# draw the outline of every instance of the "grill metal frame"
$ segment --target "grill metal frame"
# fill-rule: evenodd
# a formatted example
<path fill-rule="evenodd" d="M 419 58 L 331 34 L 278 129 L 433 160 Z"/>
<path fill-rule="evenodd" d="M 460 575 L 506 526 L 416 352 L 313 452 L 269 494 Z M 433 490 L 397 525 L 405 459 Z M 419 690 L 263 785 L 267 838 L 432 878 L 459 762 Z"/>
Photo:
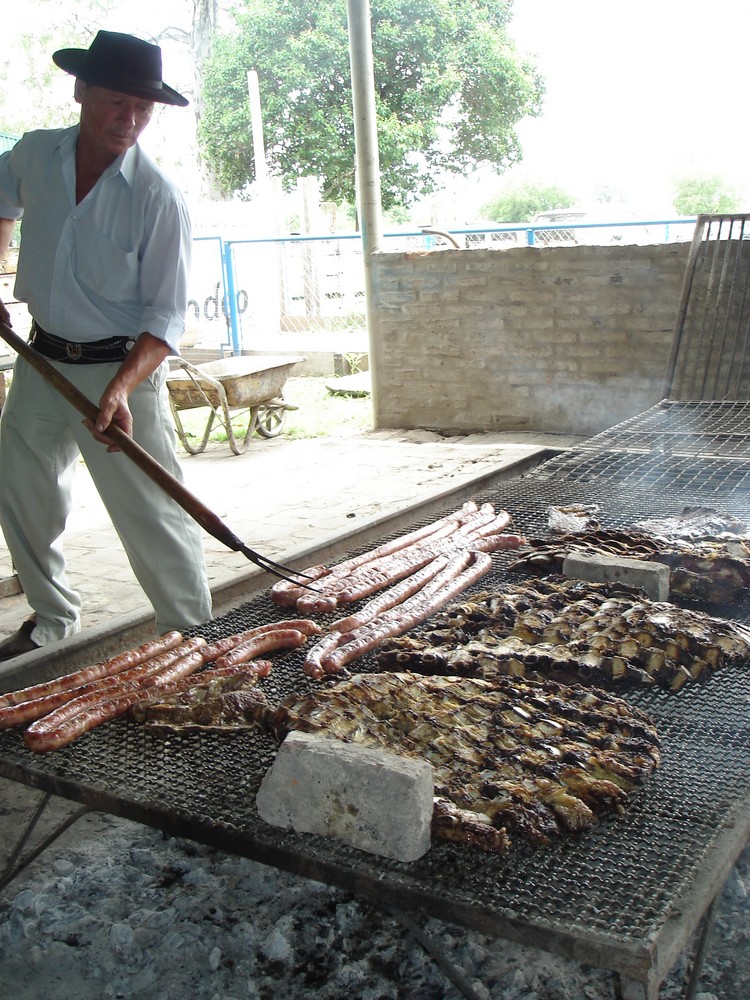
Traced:
<path fill-rule="evenodd" d="M 19 732 L 0 732 L 0 775 L 75 801 L 364 895 L 377 902 L 448 919 L 490 935 L 532 945 L 616 972 L 647 1000 L 657 997 L 659 984 L 687 943 L 750 836 L 750 663 L 720 669 L 708 682 L 689 685 L 676 695 L 654 689 L 623 691 L 621 695 L 654 718 L 663 742 L 663 765 L 634 797 L 624 816 L 605 818 L 596 828 L 541 849 L 517 845 L 507 858 L 437 841 L 421 860 L 407 864 L 372 856 L 328 839 L 272 829 L 259 819 L 253 797 L 277 749 L 271 737 L 259 732 L 161 738 L 121 718 L 53 754 L 38 756 L 25 749 Z M 596 502 L 605 527 L 625 527 L 637 518 L 680 512 L 684 505 L 708 504 L 741 517 L 747 514 L 745 475 L 738 476 L 739 460 L 715 452 L 738 413 L 738 404 L 699 404 L 704 438 L 699 458 L 683 451 L 691 434 L 679 442 L 673 407 L 660 405 L 517 478 L 485 486 L 479 499 L 511 511 L 518 529 L 532 535 L 545 535 L 549 505 Z M 198 629 L 209 641 L 282 615 L 264 593 Z M 300 670 L 304 652 L 294 651 L 281 657 L 264 685 L 270 701 L 315 686 Z M 520 577 L 506 569 L 516 553 L 497 554 L 492 574 L 474 589 L 504 586 Z M 653 434 L 668 433 L 674 447 L 657 460 Z M 713 470 L 705 490 L 698 477 L 685 476 L 690 463 Z M 353 665 L 357 672 L 378 669 L 370 655 Z M 430 517 L 455 508 L 444 499 Z M 658 466 L 662 485 L 655 491 L 653 469 Z"/>
<path fill-rule="evenodd" d="M 718 215 L 701 215 L 697 218 L 684 277 L 663 393 L 667 397 L 675 399 L 728 400 L 746 400 L 750 394 L 750 241 L 750 214 L 722 214 Z"/>

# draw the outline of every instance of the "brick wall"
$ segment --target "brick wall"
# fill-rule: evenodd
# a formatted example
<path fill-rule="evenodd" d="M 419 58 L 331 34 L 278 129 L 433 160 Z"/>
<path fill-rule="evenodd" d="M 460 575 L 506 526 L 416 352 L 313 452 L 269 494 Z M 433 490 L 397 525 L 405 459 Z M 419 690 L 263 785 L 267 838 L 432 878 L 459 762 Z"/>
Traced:
<path fill-rule="evenodd" d="M 377 373 L 374 403 L 376 427 L 430 428 L 450 433 L 513 430 L 592 434 L 647 408 L 660 400 L 689 246 L 678 243 L 648 246 L 521 248 L 506 250 L 443 250 L 425 253 L 377 254 L 371 259 L 374 300 L 370 365 Z"/>

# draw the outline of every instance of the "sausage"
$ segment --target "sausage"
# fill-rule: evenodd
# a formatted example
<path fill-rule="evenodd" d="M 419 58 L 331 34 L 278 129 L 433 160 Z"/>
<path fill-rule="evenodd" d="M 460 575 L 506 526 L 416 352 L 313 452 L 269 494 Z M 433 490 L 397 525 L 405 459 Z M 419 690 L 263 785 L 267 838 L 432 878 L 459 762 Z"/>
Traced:
<path fill-rule="evenodd" d="M 494 534 L 479 538 L 472 539 L 471 544 L 472 551 L 491 552 L 505 550 L 511 550 L 522 547 L 527 544 L 527 540 L 524 536 L 506 533 Z"/>
<path fill-rule="evenodd" d="M 330 653 L 322 657 L 320 665 L 324 673 L 337 673 L 348 663 L 378 646 L 384 639 L 399 635 L 428 618 L 491 569 L 491 557 L 485 553 L 464 552 L 456 556 L 434 580 L 413 597 L 377 618 L 367 625 L 349 634 L 343 642 Z M 467 555 L 471 565 L 465 566 Z"/>
<path fill-rule="evenodd" d="M 268 631 L 284 629 L 291 629 L 299 631 L 307 636 L 318 635 L 322 633 L 322 628 L 318 623 L 311 620 L 302 618 L 304 619 L 288 619 L 257 627 L 264 631 Z"/>
<path fill-rule="evenodd" d="M 269 590 L 271 599 L 278 607 L 295 607 L 298 599 L 307 592 L 305 577 L 313 581 L 318 580 L 331 572 L 328 566 L 320 564 L 307 568 L 299 574 L 302 579 L 297 583 L 287 580 L 279 580 Z"/>
<path fill-rule="evenodd" d="M 178 663 L 186 656 L 196 653 L 202 657 L 202 648 L 206 643 L 202 636 L 183 641 L 179 646 L 117 675 L 111 678 L 104 678 L 87 686 L 86 691 L 74 691 L 71 697 L 55 709 L 38 718 L 25 732 L 32 730 L 32 741 L 37 730 L 43 731 L 50 719 L 50 725 L 59 725 L 85 708 L 99 701 L 111 698 L 117 693 L 126 690 L 144 690 L 151 686 L 154 678 Z M 196 669 L 203 665 L 202 658 Z"/>
<path fill-rule="evenodd" d="M 216 667 L 221 668 L 246 662 L 262 654 L 280 650 L 297 648 L 306 642 L 306 634 L 296 629 L 276 629 L 253 637 L 235 647 L 215 660 Z"/>
<path fill-rule="evenodd" d="M 479 509 L 474 501 L 467 501 L 460 510 L 382 544 L 360 555 L 352 557 L 332 567 L 332 573 L 338 576 L 347 575 L 367 564 L 400 551 L 428 539 L 432 541 L 456 531 L 466 520 L 474 516 Z"/>
<path fill-rule="evenodd" d="M 0 708 L 31 701 L 64 691 L 70 691 L 103 677 L 123 671 L 168 650 L 173 648 L 183 641 L 182 633 L 176 631 L 171 631 L 157 639 L 149 641 L 134 649 L 121 653 L 114 657 L 66 675 L 19 690 L 0 695 Z"/>
<path fill-rule="evenodd" d="M 480 524 L 475 525 L 473 529 L 469 532 L 469 537 L 472 541 L 476 538 L 497 534 L 504 531 L 511 524 L 512 520 L 511 515 L 506 511 L 499 511 L 492 519 Z"/>
<path fill-rule="evenodd" d="M 39 719 L 74 699 L 87 694 L 95 690 L 102 690 L 95 682 L 70 690 L 51 694 L 15 705 L 0 708 L 0 730 L 27 724 Z M 108 687 L 114 687 L 114 683 Z M 104 689 L 108 689 L 106 685 Z"/>
<path fill-rule="evenodd" d="M 332 611 L 338 605 L 329 599 L 325 600 L 319 595 L 330 595 L 347 576 L 366 565 L 416 544 L 429 537 L 431 541 L 454 532 L 461 525 L 476 514 L 479 508 L 474 501 L 467 501 L 460 510 L 382 544 L 357 556 L 352 557 L 330 568 L 320 565 L 310 567 L 304 571 L 305 575 L 321 582 L 315 589 L 317 594 L 302 586 L 298 586 L 286 581 L 277 581 L 270 590 L 271 599 L 280 607 L 295 607 L 304 613 Z"/>
<path fill-rule="evenodd" d="M 0 709 L 0 729 L 10 728 L 32 722 L 54 711 L 74 698 L 97 691 L 104 693 L 113 689 L 116 685 L 116 678 L 108 678 L 102 683 L 85 685 L 71 692 L 62 692 L 18 705 Z M 239 666 L 203 672 L 195 678 L 188 678 L 184 689 L 201 684 L 208 684 L 215 678 L 229 676 L 239 673 L 258 676 L 267 676 L 261 672 L 261 667 L 268 661 L 256 661 L 252 667 Z M 123 672 L 120 679 L 126 681 L 134 679 Z M 201 647 L 203 662 L 208 662 L 205 655 L 205 647 Z M 145 673 L 139 676 L 149 676 Z"/>
<path fill-rule="evenodd" d="M 120 684 L 137 681 L 157 672 L 184 652 L 186 643 L 193 640 L 185 640 L 181 638 L 179 644 L 161 653 L 115 674 L 104 676 L 72 689 L 65 689 L 14 705 L 0 708 L 0 730 L 30 723 L 60 708 L 74 699 L 92 694 L 99 691 L 108 691 Z"/>
<path fill-rule="evenodd" d="M 439 556 L 469 550 L 469 544 L 466 538 L 462 537 L 457 532 L 448 537 L 440 539 L 432 543 L 413 547 L 396 554 L 387 561 L 382 561 L 372 567 L 364 567 L 360 573 L 351 577 L 339 595 L 340 603 L 352 603 L 370 595 L 385 586 L 392 584 L 421 569 Z"/>
<path fill-rule="evenodd" d="M 320 679 L 325 673 L 322 663 L 323 659 L 341 643 L 345 641 L 345 637 L 341 632 L 331 631 L 316 643 L 308 652 L 303 665 L 303 669 L 306 674 L 314 679 Z"/>
<path fill-rule="evenodd" d="M 487 526 L 491 523 L 496 520 L 496 514 L 493 505 L 489 503 L 485 503 L 459 527 L 456 534 L 460 536 L 468 537 L 475 533 L 480 529 Z"/>
<path fill-rule="evenodd" d="M 448 563 L 448 556 L 441 556 L 431 561 L 428 565 L 372 599 L 353 615 L 337 620 L 331 624 L 330 629 L 343 633 L 350 632 L 366 624 L 385 611 L 394 607 L 415 594 L 429 581 L 435 577 Z"/>
<path fill-rule="evenodd" d="M 301 594 L 296 603 L 296 609 L 301 613 L 307 614 L 314 613 L 327 613 L 336 609 L 338 605 L 338 600 L 335 594 L 327 594 L 323 593 L 313 594 L 308 591 Z"/>
<path fill-rule="evenodd" d="M 187 641 L 191 646 L 158 673 L 146 677 L 140 684 L 135 681 L 127 682 L 74 699 L 55 711 L 33 723 L 24 731 L 24 741 L 31 751 L 46 752 L 59 749 L 100 724 L 123 715 L 131 705 L 144 698 L 144 691 L 158 687 L 160 695 L 169 693 L 170 684 L 198 670 L 203 664 L 201 647 L 206 641 L 199 637 Z"/>
<path fill-rule="evenodd" d="M 487 503 L 467 516 L 457 530 L 448 536 L 437 539 L 427 538 L 425 542 L 397 552 L 391 557 L 363 566 L 360 572 L 350 576 L 344 588 L 340 588 L 338 598 L 340 603 L 352 603 L 370 595 L 385 586 L 392 584 L 427 565 L 431 560 L 440 555 L 472 548 L 470 540 L 480 533 L 496 531 L 510 523 L 510 516 L 506 511 L 496 515 L 493 505 Z"/>
<path fill-rule="evenodd" d="M 205 662 L 214 661 L 239 645 L 259 635 L 274 631 L 286 629 L 293 629 L 308 636 L 321 634 L 322 630 L 317 623 L 309 619 L 289 619 L 273 623 L 269 623 L 249 629 L 231 636 L 217 640 L 207 645 L 204 650 Z"/>

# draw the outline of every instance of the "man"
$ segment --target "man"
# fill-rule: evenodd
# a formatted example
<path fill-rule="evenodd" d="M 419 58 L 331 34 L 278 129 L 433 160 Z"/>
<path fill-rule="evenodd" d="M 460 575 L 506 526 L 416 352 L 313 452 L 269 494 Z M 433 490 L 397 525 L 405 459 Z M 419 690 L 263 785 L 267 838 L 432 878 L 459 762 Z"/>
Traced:
<path fill-rule="evenodd" d="M 80 123 L 69 129 L 30 131 L 0 158 L 0 257 L 7 251 L 15 219 L 23 218 L 15 293 L 33 316 L 30 343 L 100 408 L 95 422 L 87 421 L 29 364 L 19 357 L 0 423 L 0 522 L 17 573 L 34 616 L 0 644 L 0 659 L 6 660 L 75 634 L 80 628 L 80 596 L 68 586 L 61 537 L 71 505 L 72 474 L 82 455 L 143 589 L 154 607 L 157 632 L 184 628 L 210 619 L 211 605 L 200 527 L 117 448 L 106 434 L 111 424 L 128 433 L 173 475 L 181 479 L 165 387 L 167 355 L 176 354 L 184 326 L 191 244 L 190 222 L 182 196 L 141 150 L 137 141 L 151 117 L 155 103 L 184 106 L 189 102 L 162 81 L 161 48 L 128 35 L 100 30 L 89 49 L 64 49 L 53 53 L 54 63 L 75 77 L 74 98 L 80 105 Z M 0 319 L 9 323 L 8 310 L 0 303 Z"/>

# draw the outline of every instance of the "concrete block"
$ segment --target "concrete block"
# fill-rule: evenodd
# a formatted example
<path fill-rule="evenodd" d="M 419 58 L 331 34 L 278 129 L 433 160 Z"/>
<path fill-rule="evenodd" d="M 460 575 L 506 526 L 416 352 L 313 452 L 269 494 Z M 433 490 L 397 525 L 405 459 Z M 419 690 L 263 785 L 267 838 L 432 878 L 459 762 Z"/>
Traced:
<path fill-rule="evenodd" d="M 629 558 L 572 551 L 563 561 L 563 575 L 591 582 L 615 582 L 643 589 L 649 598 L 655 601 L 666 601 L 669 597 L 670 572 L 668 567 L 659 563 Z"/>
<path fill-rule="evenodd" d="M 366 852 L 402 861 L 414 861 L 429 850 L 434 793 L 432 768 L 429 763 L 312 734 L 292 732 L 285 739 L 271 768 L 266 772 L 256 798 L 257 810 L 264 821 L 277 827 L 336 838 Z"/>

